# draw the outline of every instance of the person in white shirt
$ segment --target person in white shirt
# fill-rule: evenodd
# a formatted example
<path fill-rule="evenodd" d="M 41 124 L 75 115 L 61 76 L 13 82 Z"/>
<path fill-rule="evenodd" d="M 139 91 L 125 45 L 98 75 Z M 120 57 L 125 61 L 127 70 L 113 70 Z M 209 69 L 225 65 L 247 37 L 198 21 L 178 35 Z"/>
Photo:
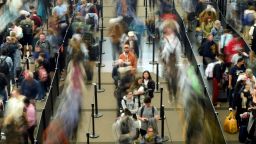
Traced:
<path fill-rule="evenodd" d="M 122 103 L 122 107 L 124 109 L 122 110 L 127 109 L 133 114 L 136 114 L 138 110 L 138 99 L 136 99 L 133 95 L 132 91 L 129 91 L 126 96 L 124 96 L 121 103 Z"/>

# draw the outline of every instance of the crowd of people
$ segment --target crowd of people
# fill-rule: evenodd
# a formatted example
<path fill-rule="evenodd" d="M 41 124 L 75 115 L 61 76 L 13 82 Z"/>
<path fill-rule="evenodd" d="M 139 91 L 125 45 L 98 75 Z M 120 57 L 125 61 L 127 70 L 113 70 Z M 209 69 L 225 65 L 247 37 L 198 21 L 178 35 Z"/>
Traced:
<path fill-rule="evenodd" d="M 51 8 L 52 12 L 48 16 L 48 22 L 42 15 L 42 1 L 38 1 L 38 6 L 32 5 L 20 11 L 20 16 L 14 21 L 10 23 L 1 34 L 0 62 L 0 94 L 2 98 L 2 106 L 5 113 L 3 120 L 2 128 L 5 134 L 7 143 L 17 143 L 16 139 L 21 143 L 28 143 L 28 139 L 34 144 L 33 134 L 37 123 L 36 116 L 36 101 L 44 100 L 50 88 L 53 73 L 57 70 L 61 73 L 61 80 L 66 80 L 62 95 L 66 99 L 58 108 L 55 119 L 51 122 L 45 131 L 43 139 L 45 143 L 66 143 L 74 136 L 78 126 L 82 97 L 86 92 L 84 84 L 92 84 L 95 64 L 99 57 L 99 47 L 96 36 L 100 26 L 102 8 L 97 0 L 69 1 L 69 5 L 61 0 L 57 0 L 56 5 Z M 205 135 L 199 129 L 208 134 L 212 133 L 208 130 L 203 129 L 204 125 L 211 120 L 204 120 L 204 116 L 197 118 L 193 117 L 205 112 L 201 101 L 205 100 L 202 96 L 201 88 L 194 72 L 188 65 L 180 65 L 183 61 L 183 50 L 184 50 L 176 15 L 172 13 L 173 4 L 166 0 L 155 1 L 150 0 L 150 9 L 157 12 L 157 16 L 150 16 L 145 23 L 136 16 L 137 0 L 116 0 L 116 18 L 110 19 L 107 34 L 111 42 L 113 65 L 112 77 L 115 85 L 115 95 L 117 103 L 117 118 L 113 126 L 113 132 L 117 142 L 125 144 L 137 141 L 143 144 L 152 143 L 163 143 L 159 135 L 157 122 L 161 118 L 157 108 L 150 103 L 154 100 L 155 83 L 149 71 L 145 70 L 139 74 L 137 67 L 138 62 L 142 57 L 142 40 L 145 27 L 149 41 L 154 40 L 159 46 L 159 60 L 163 66 L 164 77 L 168 83 L 169 102 L 177 101 L 181 88 L 183 92 L 186 124 L 186 141 L 193 142 L 201 135 Z M 186 11 L 185 20 L 188 30 L 193 30 L 194 24 L 196 25 L 196 37 L 199 47 L 198 52 L 203 58 L 203 62 L 207 79 L 212 80 L 213 90 L 212 102 L 214 106 L 219 107 L 218 97 L 221 91 L 225 91 L 228 99 L 230 111 L 235 111 L 239 126 L 244 125 L 243 119 L 254 117 L 256 94 L 255 86 L 256 60 L 254 46 L 248 55 L 245 51 L 245 43 L 239 36 L 233 33 L 229 27 L 224 27 L 214 7 L 206 4 L 204 0 L 183 0 L 182 6 Z M 254 127 L 249 132 L 248 138 L 255 142 Z M 248 34 L 254 39 L 254 25 L 249 30 L 247 27 Z M 195 129 L 190 123 L 196 123 L 199 128 Z M 197 141 L 209 142 L 205 137 Z M 31 64 L 35 64 L 33 68 L 27 69 Z M 156 5 L 162 9 L 154 9 Z M 193 104 L 197 104 L 192 108 L 188 108 Z M 184 80 L 192 81 L 185 84 Z M 60 124 L 66 124 L 65 128 Z"/>
<path fill-rule="evenodd" d="M 192 26 L 187 26 L 188 29 L 192 30 L 194 25 L 196 28 L 196 36 L 198 43 L 198 53 L 203 59 L 203 63 L 205 70 L 205 75 L 208 80 L 212 81 L 212 103 L 216 108 L 220 107 L 220 101 L 217 100 L 220 95 L 225 95 L 229 105 L 229 111 L 235 111 L 235 116 L 238 123 L 238 128 L 248 128 L 242 133 L 247 133 L 244 139 L 239 141 L 242 142 L 255 143 L 255 127 L 252 120 L 254 118 L 255 104 L 255 77 L 256 71 L 255 58 L 255 41 L 254 37 L 255 9 L 255 2 L 251 1 L 235 1 L 227 2 L 231 5 L 227 5 L 227 17 L 229 23 L 242 32 L 245 40 L 247 41 L 251 39 L 251 48 L 249 52 L 246 52 L 246 42 L 236 33 L 228 25 L 222 26 L 223 23 L 220 20 L 222 15 L 219 15 L 214 7 L 214 2 L 201 0 L 195 2 L 189 12 L 186 13 L 187 19 L 193 22 Z M 243 115 L 250 114 L 247 117 Z"/>

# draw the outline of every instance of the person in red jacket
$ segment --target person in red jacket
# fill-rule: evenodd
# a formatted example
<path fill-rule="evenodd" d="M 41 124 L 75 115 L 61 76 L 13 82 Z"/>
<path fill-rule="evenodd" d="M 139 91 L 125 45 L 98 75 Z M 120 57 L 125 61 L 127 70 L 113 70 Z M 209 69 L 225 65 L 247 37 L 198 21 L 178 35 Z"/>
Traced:
<path fill-rule="evenodd" d="M 225 57 L 225 61 L 228 65 L 229 67 L 231 64 L 231 60 L 233 55 L 237 53 L 238 53 L 238 51 L 244 48 L 244 41 L 240 38 L 237 36 L 234 37 L 234 38 L 229 41 L 231 42 L 229 42 L 224 50 Z"/>

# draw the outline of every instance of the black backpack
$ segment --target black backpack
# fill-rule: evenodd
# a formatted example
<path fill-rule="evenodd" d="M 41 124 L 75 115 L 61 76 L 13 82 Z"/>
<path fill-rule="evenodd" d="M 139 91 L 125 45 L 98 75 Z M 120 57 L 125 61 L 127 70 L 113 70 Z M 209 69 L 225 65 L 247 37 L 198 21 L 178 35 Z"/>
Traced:
<path fill-rule="evenodd" d="M 135 98 L 133 96 L 133 103 L 134 103 L 133 107 L 134 109 L 135 102 Z M 127 100 L 123 99 L 125 103 L 126 107 L 127 105 Z"/>
<path fill-rule="evenodd" d="M 32 24 L 28 24 L 30 23 L 28 22 L 26 23 L 22 25 L 21 25 L 23 32 L 23 34 L 28 35 L 34 34 L 33 33 Z"/>
<path fill-rule="evenodd" d="M 88 19 L 86 21 L 87 24 L 90 25 L 90 29 L 94 29 L 95 25 L 94 15 L 90 14 L 88 14 Z"/>
<path fill-rule="evenodd" d="M 144 111 L 144 107 L 146 106 L 142 106 L 140 114 L 140 117 L 142 117 Z M 154 106 L 152 106 L 152 113 L 154 117 L 154 113 L 155 111 Z"/>
<path fill-rule="evenodd" d="M 7 56 L 5 56 L 5 58 L 0 60 L 0 72 L 6 75 L 6 77 L 9 73 L 9 67 L 6 61 Z"/>

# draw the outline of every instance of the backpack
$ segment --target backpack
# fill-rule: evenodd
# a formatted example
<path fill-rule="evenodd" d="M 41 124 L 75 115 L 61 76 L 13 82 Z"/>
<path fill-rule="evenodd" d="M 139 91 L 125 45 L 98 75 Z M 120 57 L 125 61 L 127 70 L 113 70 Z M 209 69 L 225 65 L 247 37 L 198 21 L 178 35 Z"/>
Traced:
<path fill-rule="evenodd" d="M 140 117 L 142 117 L 144 109 L 145 106 L 142 106 L 141 110 Z M 155 111 L 154 106 L 152 106 L 152 113 L 154 117 L 154 113 Z"/>
<path fill-rule="evenodd" d="M 88 19 L 86 20 L 86 24 L 90 25 L 90 29 L 94 29 L 95 25 L 95 23 L 94 14 L 88 14 Z"/>
<path fill-rule="evenodd" d="M 254 24 L 254 22 L 255 18 L 253 13 L 249 13 L 245 15 L 244 16 L 244 25 L 250 26 Z"/>
<path fill-rule="evenodd" d="M 6 77 L 9 73 L 9 67 L 6 61 L 7 56 L 5 56 L 5 58 L 0 60 L 0 72 L 6 75 Z"/>
<path fill-rule="evenodd" d="M 135 98 L 133 96 L 133 103 L 134 103 L 133 107 L 134 109 L 135 102 Z M 127 105 L 127 100 L 123 99 L 125 103 L 126 107 Z"/>
<path fill-rule="evenodd" d="M 39 79 L 40 81 L 45 82 L 47 80 L 48 76 L 47 72 L 45 68 L 41 66 L 38 71 Z"/>
<path fill-rule="evenodd" d="M 29 23 L 29 22 L 25 22 L 27 23 L 21 25 L 24 36 L 26 33 L 26 35 L 30 35 L 33 34 L 32 24 Z"/>

